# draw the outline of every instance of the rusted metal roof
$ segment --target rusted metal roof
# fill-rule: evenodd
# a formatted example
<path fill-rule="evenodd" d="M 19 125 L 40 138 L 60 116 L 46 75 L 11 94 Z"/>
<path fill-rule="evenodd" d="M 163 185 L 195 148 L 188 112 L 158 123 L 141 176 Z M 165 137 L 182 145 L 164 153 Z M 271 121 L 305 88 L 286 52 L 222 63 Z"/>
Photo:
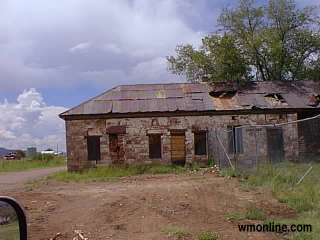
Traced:
<path fill-rule="evenodd" d="M 217 85 L 209 86 L 205 84 L 195 83 L 152 84 L 124 85 L 118 86 L 107 91 L 102 94 L 83 103 L 59 115 L 63 118 L 66 116 L 77 115 L 109 114 L 116 113 L 135 113 L 158 112 L 188 112 L 192 111 L 196 112 L 207 111 L 232 110 L 267 109 L 279 109 L 283 108 L 287 109 L 310 108 L 320 108 L 320 103 L 316 105 L 314 99 L 318 99 L 320 92 L 320 83 L 309 81 L 300 81 L 298 82 L 255 82 L 236 89 L 229 86 L 224 89 L 222 85 Z"/>

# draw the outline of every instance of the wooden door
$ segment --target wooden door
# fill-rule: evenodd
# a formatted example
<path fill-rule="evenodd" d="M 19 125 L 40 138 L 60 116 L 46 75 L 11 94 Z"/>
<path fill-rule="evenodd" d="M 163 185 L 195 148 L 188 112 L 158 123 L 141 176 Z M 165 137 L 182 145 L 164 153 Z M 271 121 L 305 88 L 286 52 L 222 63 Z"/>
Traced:
<path fill-rule="evenodd" d="M 271 163 L 277 163 L 283 161 L 284 157 L 284 148 L 283 133 L 282 128 L 267 128 L 267 136 L 268 152 L 268 156 Z"/>
<path fill-rule="evenodd" d="M 171 159 L 172 163 L 180 165 L 185 165 L 185 142 L 185 134 L 183 133 L 171 133 Z"/>

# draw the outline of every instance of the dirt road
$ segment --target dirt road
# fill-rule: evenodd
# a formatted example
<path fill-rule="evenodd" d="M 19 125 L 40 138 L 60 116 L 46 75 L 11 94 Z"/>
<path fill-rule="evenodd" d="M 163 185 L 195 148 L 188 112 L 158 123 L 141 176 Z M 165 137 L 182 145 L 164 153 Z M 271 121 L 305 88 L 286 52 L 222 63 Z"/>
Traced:
<path fill-rule="evenodd" d="M 144 176 L 124 178 L 115 182 L 93 183 L 60 183 L 51 181 L 43 183 L 32 190 L 11 192 L 12 196 L 18 199 L 25 207 L 28 214 L 30 239 L 41 240 L 47 240 L 55 237 L 57 233 L 60 233 L 58 240 L 73 240 L 75 230 L 81 230 L 89 240 L 112 239 L 116 240 L 129 239 L 135 240 L 146 239 L 160 240 L 167 239 L 178 239 L 170 235 L 165 229 L 178 228 L 185 233 L 184 237 L 179 239 L 192 240 L 197 239 L 197 235 L 203 231 L 211 231 L 219 234 L 219 240 L 233 239 L 238 240 L 252 239 L 261 240 L 280 239 L 276 235 L 268 233 L 240 233 L 238 229 L 238 222 L 229 221 L 225 214 L 233 212 L 245 212 L 248 207 L 255 206 L 263 210 L 269 219 L 292 216 L 294 213 L 284 205 L 275 200 L 269 192 L 243 189 L 237 180 L 220 177 L 212 174 L 191 174 L 173 175 Z M 242 223 L 253 223 L 256 221 L 243 220 Z"/>
<path fill-rule="evenodd" d="M 26 182 L 30 181 L 35 180 L 39 178 L 44 177 L 53 173 L 67 169 L 64 167 L 54 167 L 56 168 L 35 169 L 26 171 L 14 172 L 4 173 L 0 173 L 0 196 L 2 191 L 12 190 L 14 189 L 16 190 L 22 188 Z"/>

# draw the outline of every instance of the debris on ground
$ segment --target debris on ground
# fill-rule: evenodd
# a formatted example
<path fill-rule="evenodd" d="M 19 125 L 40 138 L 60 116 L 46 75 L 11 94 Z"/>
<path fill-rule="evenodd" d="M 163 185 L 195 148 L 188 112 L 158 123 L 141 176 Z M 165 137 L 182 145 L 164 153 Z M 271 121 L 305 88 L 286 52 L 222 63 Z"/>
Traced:
<path fill-rule="evenodd" d="M 49 239 L 50 240 L 58 240 L 61 236 L 62 238 L 62 235 L 59 231 L 54 237 Z"/>
<path fill-rule="evenodd" d="M 215 165 L 211 167 L 210 167 L 195 169 L 191 170 L 190 172 L 194 174 L 198 174 L 200 173 L 201 175 L 210 174 L 219 175 L 220 171 L 218 167 Z"/>
<path fill-rule="evenodd" d="M 72 238 L 74 239 L 72 240 L 89 240 L 89 239 L 85 237 L 83 231 L 79 230 L 74 230 L 74 232 L 76 236 Z"/>

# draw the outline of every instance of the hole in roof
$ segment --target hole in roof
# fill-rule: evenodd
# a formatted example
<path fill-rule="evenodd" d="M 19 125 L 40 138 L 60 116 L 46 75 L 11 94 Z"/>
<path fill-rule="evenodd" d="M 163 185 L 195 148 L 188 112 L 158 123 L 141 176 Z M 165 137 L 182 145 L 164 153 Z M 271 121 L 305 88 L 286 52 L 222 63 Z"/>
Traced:
<path fill-rule="evenodd" d="M 308 105 L 314 107 L 318 106 L 320 103 L 320 94 L 314 94 L 310 96 Z"/>
<path fill-rule="evenodd" d="M 253 110 L 260 110 L 261 108 L 262 107 L 258 106 L 255 105 L 250 108 Z"/>
<path fill-rule="evenodd" d="M 281 94 L 277 93 L 270 93 L 266 95 L 265 96 L 265 97 L 271 100 L 282 103 L 286 103 L 285 99 L 283 98 Z"/>
<path fill-rule="evenodd" d="M 212 91 L 208 94 L 211 96 L 215 98 L 231 98 L 235 96 L 233 95 L 235 95 L 237 91 Z"/>

